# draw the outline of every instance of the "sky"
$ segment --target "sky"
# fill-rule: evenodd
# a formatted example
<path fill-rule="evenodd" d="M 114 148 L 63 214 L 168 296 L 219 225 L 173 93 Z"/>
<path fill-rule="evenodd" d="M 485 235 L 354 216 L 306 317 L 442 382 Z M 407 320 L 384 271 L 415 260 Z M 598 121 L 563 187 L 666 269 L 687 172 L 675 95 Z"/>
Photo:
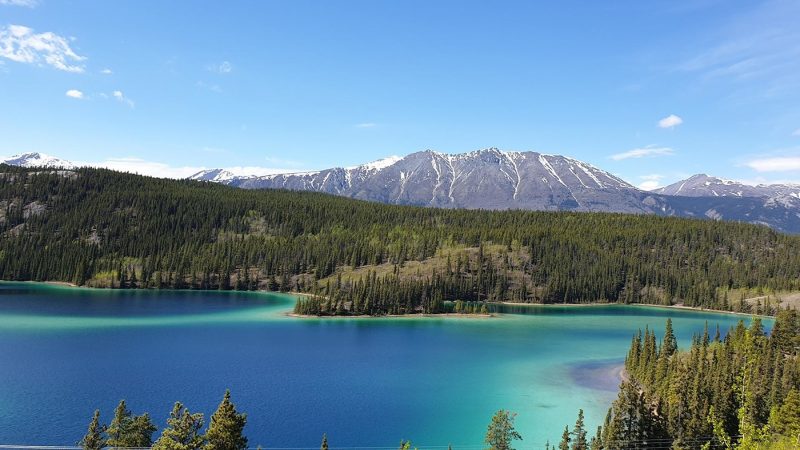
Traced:
<path fill-rule="evenodd" d="M 74 161 L 161 176 L 184 177 L 203 168 L 236 168 L 255 173 L 310 170 L 353 165 L 427 149 L 455 154 L 489 147 L 572 156 L 611 172 L 648 190 L 700 172 L 747 182 L 800 182 L 800 2 L 795 0 L 757 1 L 753 0 L 494 2 L 462 0 L 274 1 L 146 1 L 0 0 L 0 156 L 35 151 Z"/>

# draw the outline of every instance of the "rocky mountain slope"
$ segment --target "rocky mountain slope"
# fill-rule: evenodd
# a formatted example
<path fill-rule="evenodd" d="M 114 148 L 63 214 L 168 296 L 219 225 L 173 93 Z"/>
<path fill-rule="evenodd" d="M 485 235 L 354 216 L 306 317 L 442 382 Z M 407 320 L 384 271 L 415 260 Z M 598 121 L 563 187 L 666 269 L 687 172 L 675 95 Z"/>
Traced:
<path fill-rule="evenodd" d="M 360 199 L 387 203 L 454 208 L 487 209 L 512 209 L 649 212 L 650 207 L 642 204 L 642 192 L 614 175 L 582 162 L 567 157 L 528 152 L 503 152 L 496 149 L 488 149 L 463 154 L 451 155 L 428 150 L 411 154 L 403 158 L 390 158 L 350 168 L 334 168 L 321 171 L 251 177 L 232 177 L 221 180 L 218 171 L 204 171 L 191 177 L 195 179 L 210 179 L 233 186 L 252 189 L 277 188 L 318 191 Z"/>

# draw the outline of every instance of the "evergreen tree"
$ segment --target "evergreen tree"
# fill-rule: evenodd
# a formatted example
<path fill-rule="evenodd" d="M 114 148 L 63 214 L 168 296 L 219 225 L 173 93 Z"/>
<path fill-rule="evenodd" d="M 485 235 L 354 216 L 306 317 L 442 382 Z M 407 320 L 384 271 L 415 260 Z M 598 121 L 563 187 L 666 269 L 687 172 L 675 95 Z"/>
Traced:
<path fill-rule="evenodd" d="M 127 409 L 125 400 L 120 400 L 120 401 L 115 409 L 114 416 L 106 431 L 108 436 L 107 445 L 113 447 L 126 447 L 124 440 L 124 438 L 131 421 L 131 411 Z"/>
<path fill-rule="evenodd" d="M 559 450 L 569 450 L 570 448 L 570 442 L 571 440 L 570 435 L 569 428 L 570 427 L 566 426 L 563 433 L 562 432 L 562 437 L 558 447 Z"/>
<path fill-rule="evenodd" d="M 197 450 L 202 449 L 205 443 L 205 439 L 201 432 L 204 423 L 202 414 L 198 413 L 192 414 L 180 402 L 176 402 L 167 421 L 167 427 L 163 429 L 162 433 L 153 446 L 153 450 Z"/>
<path fill-rule="evenodd" d="M 323 434 L 321 445 L 321 449 L 319 450 L 327 450 L 329 449 L 327 435 L 325 434 Z"/>
<path fill-rule="evenodd" d="M 495 413 L 488 427 L 484 442 L 488 445 L 487 450 L 513 450 L 512 446 L 513 440 L 522 440 L 521 435 L 515 430 L 514 425 L 515 413 L 501 409 Z"/>
<path fill-rule="evenodd" d="M 584 413 L 581 408 L 579 411 L 577 420 L 575 426 L 571 435 L 572 437 L 572 443 L 571 450 L 588 450 L 587 436 L 587 432 L 585 428 L 584 421 Z"/>
<path fill-rule="evenodd" d="M 99 422 L 100 413 L 99 410 L 95 410 L 93 417 L 90 423 L 86 434 L 79 443 L 84 450 L 99 450 L 106 446 L 106 442 L 103 436 L 103 427 Z"/>
<path fill-rule="evenodd" d="M 665 331 L 661 348 L 661 353 L 668 357 L 672 356 L 678 349 L 677 340 L 675 336 L 673 331 L 672 322 L 671 318 L 667 318 L 666 324 Z"/>
<path fill-rule="evenodd" d="M 206 436 L 207 443 L 205 449 L 208 450 L 243 450 L 247 448 L 248 441 L 243 432 L 247 419 L 245 414 L 237 412 L 235 406 L 230 399 L 230 391 L 226 390 L 224 397 L 217 409 L 212 415 Z"/>
<path fill-rule="evenodd" d="M 106 431 L 108 436 L 107 445 L 111 447 L 130 448 L 139 448 L 150 447 L 152 444 L 152 435 L 157 429 L 147 413 L 139 416 L 133 416 L 130 410 L 127 409 L 125 400 L 121 400 L 115 410 L 114 416 Z"/>

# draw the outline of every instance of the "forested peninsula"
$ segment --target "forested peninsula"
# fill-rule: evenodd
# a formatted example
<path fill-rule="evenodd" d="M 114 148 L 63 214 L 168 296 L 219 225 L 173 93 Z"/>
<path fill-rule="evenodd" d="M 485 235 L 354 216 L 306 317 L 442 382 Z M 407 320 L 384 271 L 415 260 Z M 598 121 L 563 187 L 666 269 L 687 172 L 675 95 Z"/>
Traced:
<path fill-rule="evenodd" d="M 800 290 L 800 237 L 781 234 L 765 227 L 735 223 L 621 214 L 554 212 L 453 210 L 378 204 L 307 192 L 242 190 L 204 182 L 158 179 L 100 169 L 54 170 L 1 166 L 0 174 L 0 278 L 7 280 L 62 281 L 92 287 L 295 291 L 313 294 L 298 302 L 297 313 L 324 315 L 374 315 L 452 312 L 459 304 L 467 312 L 481 312 L 486 302 L 561 303 L 615 302 L 689 306 L 750 312 L 774 313 L 775 305 L 746 303 L 745 295 Z"/>
<path fill-rule="evenodd" d="M 679 351 L 669 318 L 660 344 L 653 330 L 640 330 L 633 338 L 625 363 L 627 376 L 620 386 L 618 396 L 609 410 L 604 425 L 589 439 L 590 431 L 584 427 L 581 411 L 574 428 L 565 428 L 557 448 L 567 450 L 693 449 L 764 450 L 800 449 L 800 316 L 795 310 L 783 310 L 778 313 L 770 335 L 766 334 L 759 318 L 754 318 L 748 328 L 742 320 L 731 330 L 706 330 L 703 334 L 694 336 L 690 349 Z"/>

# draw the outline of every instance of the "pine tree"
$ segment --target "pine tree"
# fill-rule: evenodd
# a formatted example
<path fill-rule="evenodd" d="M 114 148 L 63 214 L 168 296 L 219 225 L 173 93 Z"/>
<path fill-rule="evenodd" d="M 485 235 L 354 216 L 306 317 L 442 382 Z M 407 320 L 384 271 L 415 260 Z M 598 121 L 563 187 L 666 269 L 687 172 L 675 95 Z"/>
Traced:
<path fill-rule="evenodd" d="M 100 410 L 95 410 L 93 417 L 90 423 L 86 434 L 79 443 L 84 450 L 99 450 L 105 447 L 106 443 L 103 437 L 103 426 L 99 424 Z"/>
<path fill-rule="evenodd" d="M 176 402 L 167 421 L 167 426 L 153 446 L 153 450 L 197 450 L 203 448 L 205 443 L 205 439 L 201 432 L 203 425 L 203 415 L 199 413 L 191 414 L 180 402 Z"/>
<path fill-rule="evenodd" d="M 515 413 L 501 409 L 493 416 L 486 433 L 485 442 L 489 446 L 486 450 L 513 450 L 512 446 L 513 440 L 522 440 L 521 435 L 515 430 L 514 425 Z"/>
<path fill-rule="evenodd" d="M 585 428 L 584 421 L 584 413 L 582 408 L 579 411 L 577 420 L 575 426 L 571 435 L 573 436 L 571 450 L 588 450 L 587 437 L 587 432 Z"/>
<path fill-rule="evenodd" d="M 678 348 L 677 344 L 677 340 L 674 334 L 673 330 L 672 321 L 669 317 L 666 322 L 665 332 L 661 348 L 661 353 L 666 355 L 668 357 L 672 356 L 676 352 Z"/>
<path fill-rule="evenodd" d="M 327 450 L 329 449 L 327 435 L 325 434 L 323 434 L 320 450 Z"/>
<path fill-rule="evenodd" d="M 125 400 L 120 400 L 120 401 L 115 409 L 114 416 L 106 431 L 108 436 L 107 445 L 113 447 L 126 447 L 124 440 L 124 436 L 126 433 L 131 420 L 131 411 L 127 409 Z"/>
<path fill-rule="evenodd" d="M 236 412 L 235 406 L 230 399 L 230 391 L 226 390 L 223 400 L 211 417 L 206 437 L 207 441 L 206 450 L 243 450 L 247 448 L 248 439 L 244 436 L 243 431 L 247 421 L 246 414 Z"/>
<path fill-rule="evenodd" d="M 562 437 L 558 447 L 559 450 L 570 450 L 570 446 L 569 445 L 571 440 L 570 435 L 569 428 L 570 427 L 566 426 L 563 433 L 562 432 Z"/>

